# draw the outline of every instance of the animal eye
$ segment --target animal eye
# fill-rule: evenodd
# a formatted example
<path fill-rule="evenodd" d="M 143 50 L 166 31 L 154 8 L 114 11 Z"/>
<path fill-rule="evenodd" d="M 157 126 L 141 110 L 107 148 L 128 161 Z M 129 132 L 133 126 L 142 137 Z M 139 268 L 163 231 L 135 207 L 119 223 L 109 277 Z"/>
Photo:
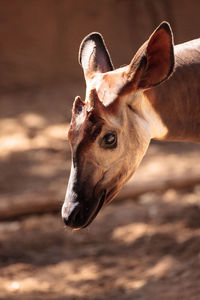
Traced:
<path fill-rule="evenodd" d="M 102 140 L 101 145 L 102 147 L 111 149 L 116 148 L 117 144 L 117 136 L 115 132 L 112 132 L 105 134 Z"/>

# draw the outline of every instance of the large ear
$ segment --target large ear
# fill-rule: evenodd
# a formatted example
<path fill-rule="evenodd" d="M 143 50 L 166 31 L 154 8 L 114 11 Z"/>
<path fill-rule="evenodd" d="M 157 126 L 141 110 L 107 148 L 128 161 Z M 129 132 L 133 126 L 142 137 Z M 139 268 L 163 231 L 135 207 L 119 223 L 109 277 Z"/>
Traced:
<path fill-rule="evenodd" d="M 134 85 L 136 84 L 138 88 L 142 88 L 146 89 L 157 85 L 164 81 L 173 73 L 174 65 L 174 54 L 173 35 L 170 26 L 167 22 L 162 22 L 158 28 L 153 32 L 148 41 L 146 41 L 138 51 L 131 62 L 128 69 L 128 80 L 130 85 L 132 80 Z"/>
<path fill-rule="evenodd" d="M 92 73 L 97 72 L 103 73 L 106 72 L 113 70 L 113 66 L 107 49 L 102 36 L 98 33 L 92 33 L 85 37 L 80 46 L 79 55 L 79 62 L 83 68 L 84 72 L 84 74 L 86 78 L 92 74 Z"/>

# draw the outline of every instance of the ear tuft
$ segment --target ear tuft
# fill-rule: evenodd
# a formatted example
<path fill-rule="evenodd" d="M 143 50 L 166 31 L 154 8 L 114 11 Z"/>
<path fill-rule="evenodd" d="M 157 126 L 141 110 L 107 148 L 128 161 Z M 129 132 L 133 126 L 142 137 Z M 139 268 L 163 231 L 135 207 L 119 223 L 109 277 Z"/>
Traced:
<path fill-rule="evenodd" d="M 86 77 L 88 73 L 98 72 L 103 73 L 113 70 L 113 67 L 109 53 L 107 49 L 104 41 L 103 38 L 100 33 L 94 32 L 85 37 L 80 46 L 79 53 L 79 59 L 78 57 L 79 62 L 83 68 Z"/>

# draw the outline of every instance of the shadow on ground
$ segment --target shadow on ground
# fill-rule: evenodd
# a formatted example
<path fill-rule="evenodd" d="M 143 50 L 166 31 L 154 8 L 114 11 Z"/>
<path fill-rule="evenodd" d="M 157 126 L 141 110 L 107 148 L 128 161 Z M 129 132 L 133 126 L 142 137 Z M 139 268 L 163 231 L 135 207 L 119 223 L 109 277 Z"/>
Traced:
<path fill-rule="evenodd" d="M 126 300 L 138 299 L 143 300 L 180 300 L 199 300 L 200 288 L 199 284 L 200 272 L 200 189 L 197 185 L 193 190 L 178 192 L 170 189 L 163 194 L 149 193 L 138 197 L 137 203 L 131 200 L 115 203 L 105 208 L 88 229 L 76 232 L 64 229 L 60 214 L 33 215 L 28 217 L 0 223 L 0 299 L 27 300 L 46 299 L 103 300 L 107 299 Z M 25 92 L 14 99 L 9 95 L 3 97 L 1 103 L 2 109 L 0 113 L 0 139 L 1 143 L 0 164 L 1 171 L 0 178 L 1 200 L 11 201 L 18 199 L 33 202 L 43 196 L 52 197 L 61 205 L 64 197 L 70 166 L 70 150 L 66 140 L 68 124 L 71 113 L 71 101 L 65 101 L 65 90 L 59 93 L 48 89 L 48 93 L 36 92 L 32 94 Z M 199 146 L 193 144 L 163 143 L 153 142 L 141 166 L 134 176 L 134 181 L 148 180 L 147 176 L 156 180 L 161 176 L 193 172 L 199 170 Z M 30 97 L 30 106 L 26 100 Z M 73 95 L 68 90 L 71 99 Z M 66 106 L 66 112 L 62 109 Z"/>

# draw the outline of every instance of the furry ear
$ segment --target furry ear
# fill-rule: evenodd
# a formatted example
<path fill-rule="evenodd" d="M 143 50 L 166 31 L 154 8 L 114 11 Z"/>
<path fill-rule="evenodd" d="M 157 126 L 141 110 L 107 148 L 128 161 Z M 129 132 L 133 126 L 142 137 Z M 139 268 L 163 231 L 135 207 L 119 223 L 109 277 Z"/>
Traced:
<path fill-rule="evenodd" d="M 128 80 L 129 84 L 137 84 L 137 88 L 141 88 L 146 89 L 157 85 L 166 80 L 173 73 L 174 65 L 174 52 L 173 35 L 170 26 L 167 22 L 162 22 L 159 26 L 153 33 L 150 37 L 148 41 L 146 41 L 138 51 L 131 62 L 128 68 Z"/>
<path fill-rule="evenodd" d="M 79 55 L 79 62 L 81 65 L 83 69 L 85 77 L 89 76 L 90 75 L 95 72 L 106 73 L 104 72 L 112 71 L 113 67 L 110 56 L 107 49 L 102 36 L 98 33 L 92 33 L 85 37 L 80 46 Z"/>

